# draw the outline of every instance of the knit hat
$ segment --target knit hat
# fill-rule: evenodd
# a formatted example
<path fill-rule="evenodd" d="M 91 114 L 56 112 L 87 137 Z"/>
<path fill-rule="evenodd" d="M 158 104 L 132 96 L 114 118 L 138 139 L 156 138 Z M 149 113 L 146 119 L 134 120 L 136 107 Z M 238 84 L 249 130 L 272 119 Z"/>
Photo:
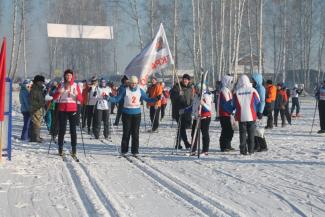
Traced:
<path fill-rule="evenodd" d="M 182 78 L 184 79 L 191 80 L 191 79 L 190 75 L 186 74 L 184 74 Z"/>
<path fill-rule="evenodd" d="M 35 83 L 39 81 L 44 82 L 45 82 L 45 80 L 44 76 L 38 75 L 37 74 L 34 78 L 33 82 Z"/>
<path fill-rule="evenodd" d="M 131 76 L 130 81 L 132 83 L 138 83 L 138 78 L 135 76 Z"/>
<path fill-rule="evenodd" d="M 96 82 L 98 80 L 96 76 L 92 76 L 91 78 L 91 82 Z"/>
<path fill-rule="evenodd" d="M 125 75 L 124 75 L 121 80 L 122 84 L 123 83 L 128 80 L 128 77 Z"/>

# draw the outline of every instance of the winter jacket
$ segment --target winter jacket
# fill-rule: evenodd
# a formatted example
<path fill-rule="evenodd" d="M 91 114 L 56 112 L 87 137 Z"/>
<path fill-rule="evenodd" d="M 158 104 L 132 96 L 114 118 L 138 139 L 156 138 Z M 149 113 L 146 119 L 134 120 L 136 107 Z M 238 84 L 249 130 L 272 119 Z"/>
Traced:
<path fill-rule="evenodd" d="M 202 105 L 201 110 L 201 114 L 200 116 L 203 118 L 211 117 L 212 103 L 212 97 L 210 93 L 206 92 L 203 93 L 202 101 L 200 103 L 200 96 L 196 94 L 195 95 L 193 100 L 192 111 L 192 115 L 196 120 L 199 116 L 199 111 L 200 104 Z"/>
<path fill-rule="evenodd" d="M 277 91 L 277 96 L 275 102 L 274 109 L 284 110 L 285 108 L 286 103 L 287 105 L 288 99 L 286 91 L 281 89 Z"/>
<path fill-rule="evenodd" d="M 98 94 L 97 109 L 100 110 L 109 110 L 109 102 L 107 101 L 107 97 L 108 99 L 111 93 L 111 88 L 107 86 L 107 87 L 98 88 Z"/>
<path fill-rule="evenodd" d="M 77 102 L 78 100 L 81 104 L 83 101 L 83 100 L 80 88 L 79 87 L 75 82 L 74 84 L 74 79 L 72 78 L 71 82 L 70 80 L 69 88 L 66 88 L 64 84 L 65 83 L 60 83 L 55 94 L 54 93 L 53 99 L 57 100 L 58 104 L 59 102 L 59 108 L 58 106 L 59 111 L 70 112 L 75 112 L 78 110 L 77 106 Z M 60 91 L 63 91 L 63 93 L 60 93 Z M 74 93 L 77 92 L 77 94 Z"/>
<path fill-rule="evenodd" d="M 263 113 L 265 105 L 265 97 L 266 93 L 265 88 L 262 83 L 263 83 L 263 79 L 261 74 L 255 73 L 252 75 L 252 79 L 256 82 L 256 87 L 255 87 L 259 95 L 260 99 L 260 105 L 257 111 L 257 112 L 262 113 Z"/>
<path fill-rule="evenodd" d="M 325 101 L 325 85 L 322 85 L 317 91 L 315 95 L 317 100 L 320 101 Z"/>
<path fill-rule="evenodd" d="M 132 89 L 129 87 L 125 88 L 121 88 L 118 95 L 114 97 L 110 97 L 109 100 L 112 103 L 119 103 L 122 99 L 124 102 L 122 112 L 130 115 L 134 115 L 141 114 L 141 112 L 140 101 L 145 100 L 143 101 L 154 103 L 158 100 L 155 98 L 149 98 L 145 93 L 140 87 L 137 87 Z M 137 106 L 132 107 L 128 107 L 125 105 L 127 102 L 127 92 L 130 92 L 129 91 L 134 92 L 132 93 L 139 92 L 139 97 L 134 99 L 133 103 Z"/>
<path fill-rule="evenodd" d="M 266 103 L 272 103 L 274 102 L 276 98 L 276 94 L 277 92 L 276 87 L 272 84 L 267 84 L 266 89 L 266 100 L 265 98 Z"/>
<path fill-rule="evenodd" d="M 258 107 L 259 109 L 260 103 L 260 99 L 257 91 L 253 88 L 251 83 L 250 83 L 249 79 L 246 75 L 242 75 L 239 79 L 237 85 L 236 90 L 233 97 L 234 105 L 236 110 L 235 119 L 240 122 L 244 122 L 255 121 L 256 119 L 256 115 Z"/>
<path fill-rule="evenodd" d="M 86 105 L 92 105 L 92 106 L 96 105 L 98 98 L 99 87 L 97 86 L 90 86 L 88 90 L 88 104 Z"/>
<path fill-rule="evenodd" d="M 19 97 L 21 106 L 21 110 L 22 114 L 24 112 L 29 112 L 30 104 L 29 99 L 30 93 L 25 84 L 20 84 L 20 90 Z"/>
<path fill-rule="evenodd" d="M 294 87 L 292 90 L 292 93 L 291 91 L 292 98 L 297 98 L 302 94 L 303 90 L 304 89 L 299 89 L 298 87 Z"/>
<path fill-rule="evenodd" d="M 43 93 L 44 86 L 36 83 L 34 83 L 31 89 L 29 98 L 30 104 L 29 110 L 31 114 L 36 112 L 37 111 L 44 108 L 45 106 L 45 100 L 44 91 Z"/>
<path fill-rule="evenodd" d="M 162 105 L 166 105 L 168 101 L 168 99 L 170 96 L 170 94 L 168 90 L 164 90 L 162 95 L 161 102 Z"/>
<path fill-rule="evenodd" d="M 148 91 L 148 96 L 151 98 L 155 98 L 160 95 L 161 96 L 163 92 L 163 89 L 161 84 L 159 83 L 155 83 L 157 84 L 152 85 L 149 87 L 147 93 Z M 152 103 L 148 103 L 148 106 L 156 106 L 161 107 L 161 100 L 156 101 L 158 102 Z"/>
<path fill-rule="evenodd" d="M 192 105 L 193 101 L 193 95 L 194 97 L 193 90 L 193 89 L 190 83 L 186 87 L 181 81 L 180 86 L 179 84 L 175 84 L 173 88 L 171 89 L 170 94 L 172 105 L 172 117 L 177 120 L 178 120 L 179 116 L 179 111 L 180 109 L 184 109 Z M 191 119 L 191 113 L 185 113 L 183 116 L 185 121 L 187 121 L 186 125 L 190 125 Z M 180 95 L 180 90 L 179 85 L 181 88 L 183 92 L 183 95 Z"/>
<path fill-rule="evenodd" d="M 219 117 L 229 117 L 233 111 L 234 110 L 233 105 L 233 95 L 230 89 L 231 89 L 233 78 L 232 76 L 225 75 L 222 79 L 221 83 L 222 87 L 220 93 L 218 101 L 218 111 Z"/>

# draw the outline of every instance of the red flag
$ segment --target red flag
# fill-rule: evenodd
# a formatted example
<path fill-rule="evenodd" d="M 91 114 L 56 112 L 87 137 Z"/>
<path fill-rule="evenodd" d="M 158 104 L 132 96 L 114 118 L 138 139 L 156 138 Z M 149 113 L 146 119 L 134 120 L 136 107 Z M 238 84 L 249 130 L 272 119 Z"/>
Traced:
<path fill-rule="evenodd" d="M 5 100 L 6 82 L 6 38 L 4 38 L 3 43 L 1 48 L 0 57 L 0 121 L 3 121 L 4 119 Z"/>

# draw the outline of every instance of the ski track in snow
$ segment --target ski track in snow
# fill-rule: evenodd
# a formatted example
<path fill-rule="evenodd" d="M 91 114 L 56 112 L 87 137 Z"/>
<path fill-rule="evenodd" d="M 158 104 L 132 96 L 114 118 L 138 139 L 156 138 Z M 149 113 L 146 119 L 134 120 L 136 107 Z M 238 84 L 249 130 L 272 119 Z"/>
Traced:
<path fill-rule="evenodd" d="M 80 133 L 78 128 L 78 150 L 80 162 L 76 162 L 67 154 L 65 162 L 56 154 L 57 144 L 52 144 L 51 155 L 46 155 L 50 138 L 42 128 L 42 134 L 47 142 L 44 144 L 24 143 L 16 139 L 20 134 L 22 123 L 22 118 L 18 111 L 14 116 L 13 137 L 13 162 L 5 162 L 0 167 L 0 216 L 35 216 L 111 216 L 115 217 L 134 216 L 236 216 L 317 217 L 325 216 L 325 147 L 324 136 L 315 133 L 319 127 L 317 118 L 311 135 L 310 130 L 315 104 L 312 98 L 302 98 L 301 109 L 304 117 L 293 119 L 293 125 L 285 128 L 277 127 L 265 133 L 269 148 L 268 152 L 257 153 L 251 156 L 241 156 L 238 152 L 224 153 L 219 152 L 220 124 L 212 120 L 210 128 L 210 152 L 208 156 L 203 156 L 199 159 L 186 156 L 184 150 L 178 151 L 177 155 L 172 154 L 176 129 L 175 123 L 171 126 L 169 108 L 167 106 L 165 120 L 161 122 L 158 134 L 150 134 L 144 131 L 144 122 L 140 126 L 140 158 L 129 157 L 127 159 L 118 156 L 115 144 L 120 144 L 122 126 L 114 127 L 111 141 L 91 139 L 88 134 L 83 133 L 87 157 L 83 156 Z M 235 132 L 232 144 L 237 150 L 239 142 L 238 132 Z M 65 150 L 69 149 L 70 138 L 68 132 L 65 137 Z M 14 102 L 15 110 L 19 111 L 18 104 Z"/>

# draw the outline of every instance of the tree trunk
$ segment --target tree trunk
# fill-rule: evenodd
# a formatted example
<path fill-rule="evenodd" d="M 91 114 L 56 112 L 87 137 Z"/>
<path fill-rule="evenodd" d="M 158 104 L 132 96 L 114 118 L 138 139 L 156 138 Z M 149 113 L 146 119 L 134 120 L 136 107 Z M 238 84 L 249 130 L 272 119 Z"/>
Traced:
<path fill-rule="evenodd" d="M 13 15 L 13 29 L 12 41 L 11 58 L 11 62 L 9 68 L 9 75 L 7 76 L 11 77 L 13 72 L 12 69 L 13 71 L 15 57 L 15 53 L 16 39 L 16 20 L 18 9 L 18 5 L 17 0 L 13 0 L 13 6 L 14 10 Z"/>

